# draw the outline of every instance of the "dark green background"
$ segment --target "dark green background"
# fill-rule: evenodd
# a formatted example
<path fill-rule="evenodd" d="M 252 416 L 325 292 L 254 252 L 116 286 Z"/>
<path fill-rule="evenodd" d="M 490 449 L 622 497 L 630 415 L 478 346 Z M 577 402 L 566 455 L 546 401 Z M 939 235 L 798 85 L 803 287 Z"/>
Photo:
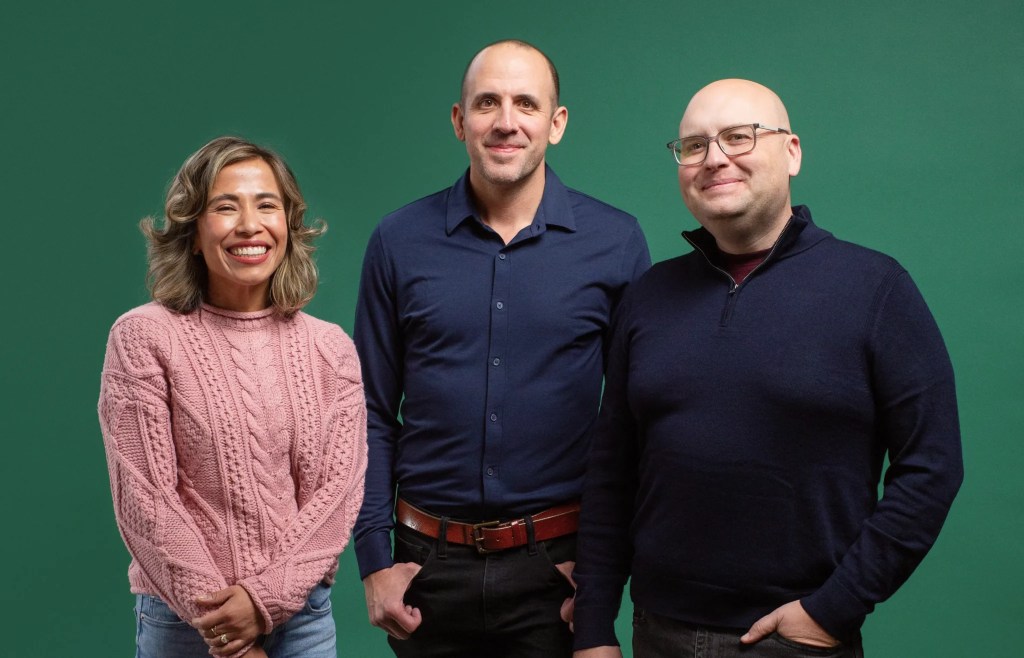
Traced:
<path fill-rule="evenodd" d="M 0 173 L 7 255 L 3 260 L 3 445 L 0 479 L 4 532 L 0 656 L 129 656 L 135 630 L 125 572 L 129 559 L 115 528 L 95 405 L 107 329 L 120 313 L 146 300 L 144 244 L 135 224 L 143 215 L 161 212 L 166 183 L 186 156 L 212 137 L 233 132 L 277 148 L 294 167 L 314 214 L 331 224 L 318 252 L 323 284 L 309 311 L 351 329 L 360 260 L 368 235 L 381 214 L 450 184 L 466 166 L 465 151 L 452 135 L 448 118 L 464 65 L 476 49 L 494 39 L 519 36 L 544 48 L 559 66 L 570 119 L 565 139 L 548 157 L 565 182 L 637 214 L 658 261 L 685 250 L 678 231 L 695 225 L 677 194 L 676 167 L 662 144 L 674 137 L 685 102 L 698 87 L 719 77 L 748 77 L 774 87 L 786 101 L 804 149 L 803 172 L 794 183 L 794 200 L 811 206 L 818 223 L 842 237 L 893 254 L 913 273 L 944 333 L 958 376 L 967 479 L 938 544 L 906 586 L 872 615 L 865 628 L 868 657 L 1016 655 L 1023 615 L 1024 491 L 1021 255 L 1024 251 L 1024 150 L 1021 143 L 1024 89 L 1024 5 L 1020 1 L 880 2 L 579 2 L 317 3 L 209 2 L 4 3 L 0 16 Z M 385 636 L 368 625 L 351 552 L 345 552 L 334 599 L 342 656 L 386 656 Z M 619 624 L 628 641 L 628 611 Z"/>

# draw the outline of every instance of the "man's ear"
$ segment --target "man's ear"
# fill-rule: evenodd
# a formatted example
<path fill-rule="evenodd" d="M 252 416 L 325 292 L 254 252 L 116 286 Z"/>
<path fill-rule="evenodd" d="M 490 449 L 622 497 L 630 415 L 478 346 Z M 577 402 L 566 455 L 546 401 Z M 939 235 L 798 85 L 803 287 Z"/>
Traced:
<path fill-rule="evenodd" d="M 798 136 L 794 134 L 789 136 L 789 141 L 786 148 L 790 159 L 788 170 L 789 176 L 793 177 L 797 176 L 800 170 L 802 158 L 802 153 L 800 145 L 800 140 Z"/>
<path fill-rule="evenodd" d="M 464 114 L 462 108 L 461 103 L 456 103 L 452 105 L 451 116 L 451 120 L 455 135 L 459 141 L 465 141 L 465 133 L 463 124 L 464 120 Z"/>
<path fill-rule="evenodd" d="M 552 116 L 548 142 L 552 145 L 558 144 L 562 138 L 568 122 L 568 109 L 564 106 L 558 106 Z"/>

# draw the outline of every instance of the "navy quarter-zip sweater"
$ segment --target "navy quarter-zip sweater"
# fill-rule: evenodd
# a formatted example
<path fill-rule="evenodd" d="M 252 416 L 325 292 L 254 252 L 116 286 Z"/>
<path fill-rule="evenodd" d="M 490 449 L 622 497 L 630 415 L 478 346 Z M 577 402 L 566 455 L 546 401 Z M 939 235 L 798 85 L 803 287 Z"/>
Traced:
<path fill-rule="evenodd" d="M 613 625 L 627 576 L 635 606 L 688 623 L 743 630 L 782 604 L 799 599 L 808 613 L 835 638 L 855 638 L 867 614 L 904 582 L 934 542 L 963 477 L 953 370 L 934 319 L 906 271 L 890 257 L 837 239 L 813 224 L 808 209 L 800 206 L 765 261 L 738 286 L 712 262 L 714 238 L 703 229 L 684 234 L 696 251 L 654 266 L 627 291 L 615 323 L 603 401 L 587 473 L 578 549 L 575 631 L 576 649 L 616 644 Z M 877 492 L 886 453 L 890 461 L 880 499 Z"/>

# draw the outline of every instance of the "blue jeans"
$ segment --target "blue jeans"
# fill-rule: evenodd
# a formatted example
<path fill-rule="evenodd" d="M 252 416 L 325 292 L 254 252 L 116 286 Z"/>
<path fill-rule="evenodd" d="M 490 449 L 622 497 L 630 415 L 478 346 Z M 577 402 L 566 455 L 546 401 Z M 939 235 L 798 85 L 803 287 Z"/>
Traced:
<path fill-rule="evenodd" d="M 330 587 L 319 583 L 310 594 L 304 607 L 286 622 L 278 626 L 262 639 L 262 646 L 270 658 L 337 658 L 335 626 L 331 612 Z M 178 617 L 159 597 L 138 594 L 135 608 L 137 627 L 137 645 L 136 658 L 209 658 L 208 647 L 195 629 Z"/>
<path fill-rule="evenodd" d="M 864 658 L 860 639 L 831 648 L 815 647 L 794 642 L 775 633 L 752 645 L 743 645 L 739 638 L 746 632 L 696 626 L 636 608 L 634 612 L 633 651 L 636 658 Z"/>

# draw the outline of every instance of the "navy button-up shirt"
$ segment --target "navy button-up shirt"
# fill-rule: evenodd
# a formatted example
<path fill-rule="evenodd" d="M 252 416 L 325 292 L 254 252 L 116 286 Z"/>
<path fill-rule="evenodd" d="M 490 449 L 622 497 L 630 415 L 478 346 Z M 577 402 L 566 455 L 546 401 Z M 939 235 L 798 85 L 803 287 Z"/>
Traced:
<path fill-rule="evenodd" d="M 507 244 L 479 219 L 468 189 L 468 172 L 453 187 L 411 204 L 385 217 L 370 238 L 363 266 L 354 335 L 362 363 L 367 400 L 369 456 L 364 503 L 354 532 L 361 577 L 392 565 L 391 542 L 395 488 L 409 502 L 433 513 L 463 520 L 505 519 L 536 512 L 580 496 L 591 425 L 598 411 L 610 317 L 625 287 L 651 265 L 644 235 L 633 217 L 565 186 L 547 168 L 544 195 L 533 222 Z"/>

